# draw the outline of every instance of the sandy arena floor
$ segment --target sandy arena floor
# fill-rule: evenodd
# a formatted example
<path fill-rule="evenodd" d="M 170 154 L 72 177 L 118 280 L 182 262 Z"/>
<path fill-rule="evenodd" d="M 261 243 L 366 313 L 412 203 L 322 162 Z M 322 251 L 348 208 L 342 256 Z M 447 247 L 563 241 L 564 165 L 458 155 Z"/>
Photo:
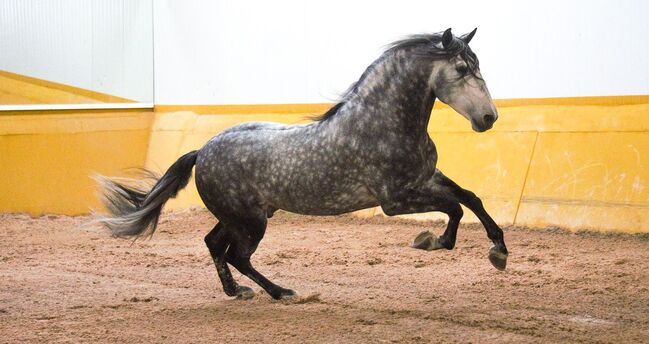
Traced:
<path fill-rule="evenodd" d="M 486 257 L 490 245 L 481 226 L 461 226 L 457 246 L 453 251 L 427 252 L 408 248 L 410 240 L 423 229 L 433 229 L 440 235 L 444 224 L 413 222 L 391 219 L 318 218 L 279 214 L 271 220 L 268 232 L 252 262 L 275 283 L 294 289 L 301 295 L 291 301 L 276 302 L 262 292 L 249 301 L 234 300 L 224 295 L 202 238 L 216 221 L 205 210 L 163 214 L 161 225 L 151 240 L 132 242 L 111 237 L 100 226 L 82 227 L 90 219 L 50 216 L 34 219 L 21 215 L 0 215 L 0 342 L 109 342 L 199 342 L 212 343 L 345 342 L 349 343 L 488 342 L 649 342 L 649 240 L 647 236 L 576 234 L 555 230 L 532 230 L 514 227 L 504 229 L 511 254 L 505 273 L 493 269 Z M 236 279 L 258 291 L 259 287 L 235 272 Z"/>

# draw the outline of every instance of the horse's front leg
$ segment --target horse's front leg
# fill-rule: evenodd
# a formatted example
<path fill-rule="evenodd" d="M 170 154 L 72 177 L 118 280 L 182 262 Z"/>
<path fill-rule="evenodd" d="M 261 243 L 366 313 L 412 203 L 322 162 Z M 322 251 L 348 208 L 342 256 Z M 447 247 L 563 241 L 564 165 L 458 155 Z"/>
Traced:
<path fill-rule="evenodd" d="M 415 241 L 415 248 L 432 249 L 443 248 L 452 249 L 455 244 L 458 225 L 463 214 L 460 203 L 466 206 L 477 215 L 487 231 L 488 236 L 494 244 L 489 253 L 489 260 L 499 270 L 505 269 L 508 254 L 502 231 L 485 210 L 480 199 L 471 192 L 460 187 L 437 170 L 432 178 L 423 185 L 409 190 L 397 189 L 388 191 L 381 201 L 381 206 L 384 212 L 390 216 L 394 215 L 438 211 L 446 213 L 449 217 L 447 228 L 443 235 L 438 239 L 431 235 L 422 233 Z"/>
<path fill-rule="evenodd" d="M 508 256 L 508 251 L 505 244 L 503 231 L 495 222 L 485 209 L 480 199 L 472 192 L 462 188 L 446 176 L 441 171 L 436 170 L 431 182 L 436 190 L 442 190 L 449 198 L 453 198 L 473 212 L 478 218 L 483 225 L 487 233 L 488 238 L 495 244 L 489 251 L 489 260 L 497 269 L 501 270 L 505 269 Z"/>
<path fill-rule="evenodd" d="M 459 203 L 432 189 L 425 189 L 400 190 L 393 193 L 381 202 L 381 206 L 384 213 L 389 216 L 437 211 L 444 213 L 449 217 L 447 227 L 443 235 L 438 238 L 428 231 L 425 231 L 419 234 L 412 245 L 415 248 L 427 250 L 433 250 L 445 248 L 449 250 L 454 248 L 456 241 L 457 230 L 461 219 L 463 215 L 463 211 Z"/>

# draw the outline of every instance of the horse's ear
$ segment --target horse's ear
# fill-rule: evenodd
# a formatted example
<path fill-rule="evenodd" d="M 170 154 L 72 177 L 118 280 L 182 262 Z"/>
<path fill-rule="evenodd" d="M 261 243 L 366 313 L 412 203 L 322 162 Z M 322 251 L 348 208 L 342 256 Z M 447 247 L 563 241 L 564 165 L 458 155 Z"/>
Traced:
<path fill-rule="evenodd" d="M 445 50 L 446 49 L 450 46 L 453 39 L 453 35 L 451 32 L 451 28 L 449 28 L 445 30 L 442 36 L 442 46 Z"/>
<path fill-rule="evenodd" d="M 471 31 L 471 32 L 461 36 L 460 39 L 465 42 L 463 43 L 469 44 L 469 43 L 475 34 L 477 30 L 477 28 L 473 28 L 475 29 Z"/>

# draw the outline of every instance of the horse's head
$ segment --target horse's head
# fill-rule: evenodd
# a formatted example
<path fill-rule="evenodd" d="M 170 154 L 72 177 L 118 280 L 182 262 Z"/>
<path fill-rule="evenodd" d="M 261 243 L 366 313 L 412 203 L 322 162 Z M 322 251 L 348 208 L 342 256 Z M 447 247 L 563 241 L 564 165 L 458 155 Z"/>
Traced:
<path fill-rule="evenodd" d="M 437 48 L 448 52 L 445 58 L 435 60 L 430 80 L 430 86 L 438 99 L 447 104 L 470 121 L 474 131 L 481 132 L 491 129 L 498 116 L 497 111 L 486 85 L 481 76 L 476 55 L 471 51 L 468 44 L 473 37 L 477 29 L 460 37 L 454 37 L 449 27 L 443 34 L 440 41 L 435 44 Z"/>

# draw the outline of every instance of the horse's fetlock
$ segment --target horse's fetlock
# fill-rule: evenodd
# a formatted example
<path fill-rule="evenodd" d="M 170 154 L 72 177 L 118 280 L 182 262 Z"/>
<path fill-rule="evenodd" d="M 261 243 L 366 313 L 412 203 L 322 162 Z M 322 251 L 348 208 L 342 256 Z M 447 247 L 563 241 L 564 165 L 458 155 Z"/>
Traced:
<path fill-rule="evenodd" d="M 451 240 L 444 236 L 442 236 L 439 238 L 439 242 L 442 246 L 444 248 L 448 250 L 450 250 L 454 249 L 456 243 L 455 240 Z"/>

